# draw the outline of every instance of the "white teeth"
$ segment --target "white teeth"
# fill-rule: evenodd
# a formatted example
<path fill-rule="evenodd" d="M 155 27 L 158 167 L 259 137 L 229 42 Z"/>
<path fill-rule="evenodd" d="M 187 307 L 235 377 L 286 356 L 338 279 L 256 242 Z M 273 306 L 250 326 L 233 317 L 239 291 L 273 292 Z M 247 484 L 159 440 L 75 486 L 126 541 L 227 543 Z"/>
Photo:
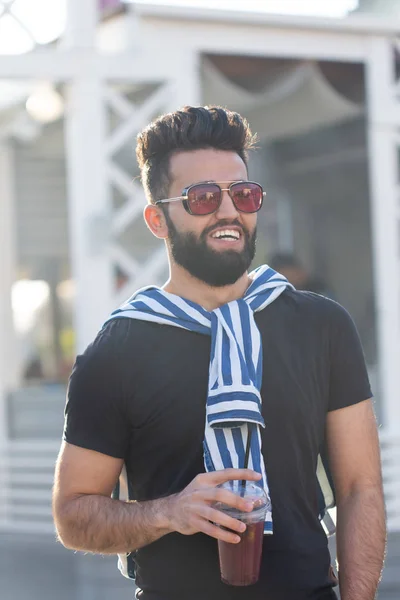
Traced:
<path fill-rule="evenodd" d="M 212 235 L 212 237 L 216 238 L 227 237 L 238 239 L 240 238 L 240 233 L 236 230 L 219 230 Z"/>

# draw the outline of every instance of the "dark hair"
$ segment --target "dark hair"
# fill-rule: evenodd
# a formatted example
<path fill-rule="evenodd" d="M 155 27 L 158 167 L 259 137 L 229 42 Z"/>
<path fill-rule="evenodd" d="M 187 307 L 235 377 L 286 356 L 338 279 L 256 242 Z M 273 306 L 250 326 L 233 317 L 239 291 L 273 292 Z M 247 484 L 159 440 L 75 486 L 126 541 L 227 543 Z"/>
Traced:
<path fill-rule="evenodd" d="M 198 107 L 186 106 L 180 110 L 161 116 L 147 126 L 137 137 L 136 155 L 141 173 L 142 182 L 149 202 L 154 202 L 168 196 L 170 184 L 169 159 L 174 152 L 181 151 L 190 151 L 209 148 L 232 151 L 237 153 L 247 166 L 247 151 L 254 147 L 255 139 L 248 124 L 247 120 L 237 113 L 218 106 L 207 107 Z"/>

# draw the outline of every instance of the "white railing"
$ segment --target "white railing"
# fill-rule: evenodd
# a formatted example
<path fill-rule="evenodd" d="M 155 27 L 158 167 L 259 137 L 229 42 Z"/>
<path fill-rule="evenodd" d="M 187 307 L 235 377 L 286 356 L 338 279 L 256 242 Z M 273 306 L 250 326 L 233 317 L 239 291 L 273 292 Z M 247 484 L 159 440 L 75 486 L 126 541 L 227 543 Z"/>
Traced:
<path fill-rule="evenodd" d="M 16 531 L 28 533 L 45 533 L 54 534 L 54 529 L 51 511 L 51 497 L 55 463 L 60 444 L 57 440 L 45 441 L 33 440 L 27 441 L 15 440 L 10 442 L 0 455 L 0 530 L 7 531 Z M 400 532 L 400 435 L 394 435 L 385 431 L 381 431 L 380 436 L 381 443 L 383 472 L 388 521 L 389 532 Z"/>

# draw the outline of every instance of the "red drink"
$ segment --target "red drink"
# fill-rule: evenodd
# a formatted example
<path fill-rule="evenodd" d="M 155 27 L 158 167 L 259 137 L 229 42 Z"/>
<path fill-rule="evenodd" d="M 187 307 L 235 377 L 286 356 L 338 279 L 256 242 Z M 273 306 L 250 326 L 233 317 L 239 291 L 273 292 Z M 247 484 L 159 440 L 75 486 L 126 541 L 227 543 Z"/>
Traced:
<path fill-rule="evenodd" d="M 219 555 L 221 578 L 224 583 L 235 586 L 245 586 L 254 584 L 258 581 L 260 569 L 264 531 L 264 524 L 267 510 L 270 505 L 269 500 L 263 489 L 252 482 L 247 482 L 244 486 L 240 480 L 221 484 L 217 487 L 225 489 L 253 502 L 253 512 L 243 512 L 235 508 L 217 502 L 215 508 L 246 524 L 246 530 L 242 533 L 234 532 L 242 538 L 238 544 L 218 540 Z"/>
<path fill-rule="evenodd" d="M 264 519 L 260 522 L 252 523 L 247 524 L 246 532 L 240 534 L 241 542 L 237 544 L 222 541 L 218 540 L 220 562 L 221 578 L 224 583 L 236 586 L 247 586 L 258 582 L 261 560 L 264 530 Z"/>

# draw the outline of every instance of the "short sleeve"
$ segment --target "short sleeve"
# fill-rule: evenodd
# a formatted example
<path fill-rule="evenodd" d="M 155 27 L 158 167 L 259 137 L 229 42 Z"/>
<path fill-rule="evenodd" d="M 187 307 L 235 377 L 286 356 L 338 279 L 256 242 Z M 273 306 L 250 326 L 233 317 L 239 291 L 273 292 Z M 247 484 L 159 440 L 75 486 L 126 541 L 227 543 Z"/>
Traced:
<path fill-rule="evenodd" d="M 66 442 L 118 458 L 124 458 L 127 450 L 129 437 L 129 421 L 126 413 L 123 386 L 123 382 L 120 376 L 118 343 L 116 327 L 109 323 L 106 329 L 101 331 L 95 340 L 86 350 L 83 354 L 77 357 L 68 385 L 63 437 Z"/>
<path fill-rule="evenodd" d="M 361 343 L 354 321 L 346 310 L 338 304 L 331 300 L 330 341 L 330 370 L 329 393 L 329 411 L 346 407 L 364 401 L 372 396 L 365 360 Z"/>

